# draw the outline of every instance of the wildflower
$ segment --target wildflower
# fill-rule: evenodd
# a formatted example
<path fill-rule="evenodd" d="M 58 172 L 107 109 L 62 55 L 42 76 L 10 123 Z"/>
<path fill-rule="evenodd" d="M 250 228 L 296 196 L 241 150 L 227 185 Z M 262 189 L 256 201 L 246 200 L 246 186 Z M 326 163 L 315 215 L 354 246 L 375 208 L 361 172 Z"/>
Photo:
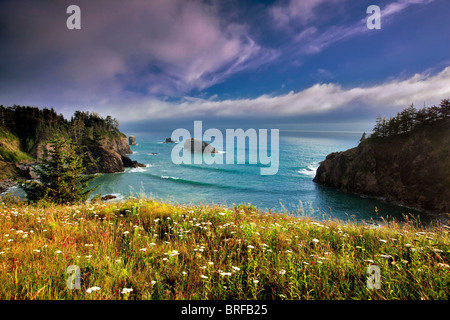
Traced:
<path fill-rule="evenodd" d="M 88 293 L 93 293 L 91 292 L 99 290 L 102 288 L 98 287 L 92 287 L 90 288 L 89 288 L 85 291 Z"/>
<path fill-rule="evenodd" d="M 124 231 L 123 234 L 125 234 L 125 235 L 130 233 L 128 232 L 130 231 Z"/>
<path fill-rule="evenodd" d="M 315 243 L 319 243 L 319 240 L 315 238 L 311 240 L 313 241 L 311 242 Z"/>
<path fill-rule="evenodd" d="M 280 270 L 279 273 L 279 274 L 283 275 L 286 274 L 286 270 L 282 269 L 284 270 Z"/>
<path fill-rule="evenodd" d="M 140 249 L 138 250 L 140 251 L 146 251 L 146 248 L 142 248 Z"/>
<path fill-rule="evenodd" d="M 208 262 L 209 265 L 213 265 L 215 263 L 211 262 Z"/>
<path fill-rule="evenodd" d="M 387 240 L 381 239 L 379 239 L 380 242 L 387 243 Z"/>
<path fill-rule="evenodd" d="M 286 250 L 286 253 L 292 253 L 292 251 L 290 250 Z"/>
<path fill-rule="evenodd" d="M 366 259 L 368 260 L 364 260 L 365 262 L 374 263 L 374 261 L 370 259 Z"/>
<path fill-rule="evenodd" d="M 172 250 L 174 251 L 169 251 L 169 255 L 171 256 L 175 256 L 179 254 L 180 253 L 176 250 Z"/>
<path fill-rule="evenodd" d="M 252 249 L 256 248 L 255 247 L 251 245 L 248 245 L 247 248 Z"/>
<path fill-rule="evenodd" d="M 184 270 L 182 273 L 183 275 L 187 275 L 187 274 Z"/>
<path fill-rule="evenodd" d="M 437 265 L 442 268 L 449 268 L 450 266 L 450 265 L 443 263 L 438 263 Z"/>
<path fill-rule="evenodd" d="M 224 212 L 219 212 L 218 214 L 222 216 L 226 215 L 226 213 Z"/>
<path fill-rule="evenodd" d="M 240 268 L 238 267 L 232 266 L 232 269 L 235 271 L 240 271 Z"/>
<path fill-rule="evenodd" d="M 33 252 L 35 252 L 39 253 L 41 251 L 37 249 L 33 249 Z"/>
<path fill-rule="evenodd" d="M 58 250 L 54 252 L 58 254 L 61 253 L 63 252 L 59 250 Z"/>
<path fill-rule="evenodd" d="M 204 275 L 201 275 L 200 278 L 204 279 L 208 279 L 208 277 Z"/>
<path fill-rule="evenodd" d="M 93 256 L 91 255 L 88 255 L 84 257 L 88 258 L 91 258 Z"/>
<path fill-rule="evenodd" d="M 255 284 L 259 283 L 259 281 L 257 280 L 253 280 L 254 285 Z"/>
<path fill-rule="evenodd" d="M 148 245 L 152 246 L 157 245 L 155 243 L 151 243 Z"/>
<path fill-rule="evenodd" d="M 131 288 L 123 288 L 121 292 L 121 294 L 126 294 L 131 292 L 134 290 Z"/>
<path fill-rule="evenodd" d="M 221 276 L 231 276 L 232 275 L 231 272 L 223 272 L 219 273 Z"/>
<path fill-rule="evenodd" d="M 151 282 L 152 285 L 155 285 L 156 283 L 155 279 L 154 281 L 153 279 Z"/>

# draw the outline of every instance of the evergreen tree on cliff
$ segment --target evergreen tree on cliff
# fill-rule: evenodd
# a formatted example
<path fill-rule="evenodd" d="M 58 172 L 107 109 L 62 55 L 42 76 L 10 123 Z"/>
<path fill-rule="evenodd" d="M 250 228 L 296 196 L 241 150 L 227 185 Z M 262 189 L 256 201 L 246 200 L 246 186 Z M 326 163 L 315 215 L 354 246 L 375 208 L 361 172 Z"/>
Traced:
<path fill-rule="evenodd" d="M 49 141 L 50 145 L 50 149 L 47 154 L 41 160 L 41 164 L 35 170 L 39 176 L 38 180 L 31 181 L 19 180 L 20 187 L 26 192 L 28 200 L 32 202 L 36 202 L 40 200 L 44 200 L 58 204 L 82 202 L 86 201 L 90 193 L 97 188 L 88 189 L 88 183 L 97 177 L 94 175 L 83 175 L 84 170 L 83 161 L 84 154 L 80 156 L 76 152 L 77 145 L 70 139 L 57 136 L 54 139 Z"/>

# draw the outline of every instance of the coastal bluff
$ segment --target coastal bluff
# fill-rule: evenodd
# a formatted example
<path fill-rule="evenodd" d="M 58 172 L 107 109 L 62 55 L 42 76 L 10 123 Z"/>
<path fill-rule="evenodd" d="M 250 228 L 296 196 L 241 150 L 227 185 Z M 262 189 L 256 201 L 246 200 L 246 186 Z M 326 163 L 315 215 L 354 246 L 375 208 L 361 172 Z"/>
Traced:
<path fill-rule="evenodd" d="M 423 125 L 407 133 L 386 137 L 365 139 L 356 147 L 343 152 L 330 153 L 320 165 L 313 180 L 317 184 L 354 194 L 380 198 L 388 202 L 409 206 L 420 209 L 444 213 L 450 213 L 450 118 L 427 125 Z"/>
<path fill-rule="evenodd" d="M 132 153 L 127 136 L 118 129 L 119 124 L 117 120 L 109 116 L 102 118 L 96 113 L 76 111 L 70 120 L 64 118 L 62 114 L 57 114 L 53 109 L 14 105 L 10 107 L 0 106 L 0 192 L 4 191 L 9 187 L 14 184 L 13 180 L 18 177 L 29 179 L 36 179 L 32 166 L 39 165 L 39 161 L 51 147 L 49 140 L 57 135 L 71 139 L 77 144 L 79 154 L 85 154 L 84 164 L 86 168 L 85 173 L 89 174 L 96 173 L 110 173 L 123 172 L 126 167 L 137 167 L 146 166 L 128 158 Z"/>

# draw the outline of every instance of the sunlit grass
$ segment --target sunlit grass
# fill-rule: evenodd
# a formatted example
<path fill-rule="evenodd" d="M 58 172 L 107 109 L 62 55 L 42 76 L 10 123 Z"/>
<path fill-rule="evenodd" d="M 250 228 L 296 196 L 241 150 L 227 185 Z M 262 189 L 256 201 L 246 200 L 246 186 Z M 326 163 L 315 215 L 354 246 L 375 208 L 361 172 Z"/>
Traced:
<path fill-rule="evenodd" d="M 95 203 L 73 206 L 34 206 L 11 202 L 0 204 L 0 299 L 449 299 L 449 228 L 437 225 L 422 230 L 410 223 L 403 224 L 392 222 L 377 226 L 335 221 L 320 221 L 283 214 L 261 212 L 249 205 L 241 205 L 230 209 L 218 206 L 193 206 L 173 205 L 146 199 L 130 199 L 114 203 Z M 366 287 L 367 269 L 372 264 L 379 265 L 381 272 L 381 290 L 371 290 Z M 67 289 L 67 268 L 71 265 L 79 266 L 81 274 L 81 289 Z"/>

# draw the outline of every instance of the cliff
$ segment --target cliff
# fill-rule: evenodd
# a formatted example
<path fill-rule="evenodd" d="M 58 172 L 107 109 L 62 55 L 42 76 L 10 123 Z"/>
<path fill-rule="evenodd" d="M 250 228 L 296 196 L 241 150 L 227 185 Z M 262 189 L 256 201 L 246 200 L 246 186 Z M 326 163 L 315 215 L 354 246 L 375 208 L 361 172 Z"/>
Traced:
<path fill-rule="evenodd" d="M 411 206 L 416 208 L 439 212 L 450 212 L 450 119 L 444 119 L 431 124 L 421 126 L 407 133 L 381 138 L 372 138 L 362 141 L 359 146 L 346 151 L 329 154 L 319 167 L 313 181 L 319 184 L 355 194 L 381 198 L 389 202 Z"/>
<path fill-rule="evenodd" d="M 76 142 L 80 151 L 87 154 L 85 161 L 86 173 L 111 173 L 124 171 L 124 167 L 135 167 L 141 165 L 127 157 L 132 153 L 126 135 L 118 130 L 118 121 L 108 116 L 105 119 L 94 113 L 76 111 L 74 115 L 70 120 L 66 120 L 62 115 L 58 115 L 53 109 L 17 106 L 7 107 L 0 106 L 0 166 L 1 170 L 0 181 L 9 178 L 13 178 L 19 175 L 26 178 L 34 177 L 30 168 L 36 160 L 41 158 L 49 147 L 48 141 L 56 134 L 70 138 Z"/>

